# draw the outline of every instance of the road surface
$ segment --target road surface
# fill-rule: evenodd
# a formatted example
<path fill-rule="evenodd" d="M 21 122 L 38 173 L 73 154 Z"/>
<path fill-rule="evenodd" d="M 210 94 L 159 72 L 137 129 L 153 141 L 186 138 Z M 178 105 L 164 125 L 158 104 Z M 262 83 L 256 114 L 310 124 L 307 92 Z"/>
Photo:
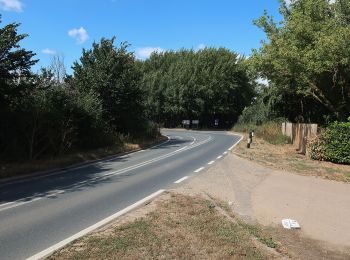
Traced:
<path fill-rule="evenodd" d="M 222 132 L 211 132 L 164 130 L 163 134 L 167 135 L 169 140 L 162 144 L 148 149 L 71 169 L 53 173 L 48 176 L 42 176 L 0 184 L 0 259 L 25 259 L 31 257 L 44 250 L 131 205 L 157 191 L 171 187 L 217 162 L 239 141 L 240 136 L 235 136 Z"/>

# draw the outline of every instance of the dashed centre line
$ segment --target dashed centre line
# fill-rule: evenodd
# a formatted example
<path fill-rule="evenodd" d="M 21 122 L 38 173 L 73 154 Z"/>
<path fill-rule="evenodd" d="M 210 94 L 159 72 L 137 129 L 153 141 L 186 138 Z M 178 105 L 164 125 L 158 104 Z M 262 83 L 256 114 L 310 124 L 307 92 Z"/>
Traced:
<path fill-rule="evenodd" d="M 224 156 L 221 155 L 216 158 L 219 159 L 220 159 Z"/>
<path fill-rule="evenodd" d="M 209 165 L 213 164 L 215 161 L 211 161 L 207 164 Z"/>

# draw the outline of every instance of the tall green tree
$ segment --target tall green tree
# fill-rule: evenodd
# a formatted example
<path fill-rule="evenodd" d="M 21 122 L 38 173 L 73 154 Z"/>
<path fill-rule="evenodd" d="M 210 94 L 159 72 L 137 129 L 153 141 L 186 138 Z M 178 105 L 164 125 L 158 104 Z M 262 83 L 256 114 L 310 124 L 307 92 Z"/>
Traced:
<path fill-rule="evenodd" d="M 248 73 L 244 58 L 239 58 L 238 54 L 224 48 L 206 48 L 206 49 L 198 51 L 184 49 L 177 52 L 171 51 L 152 54 L 150 58 L 143 63 L 143 85 L 148 94 L 147 107 L 148 114 L 151 119 L 169 126 L 175 126 L 180 124 L 182 119 L 199 119 L 203 126 L 212 126 L 215 119 L 219 119 L 222 126 L 228 126 L 235 122 L 245 106 L 249 105 L 254 95 L 254 83 Z"/>
<path fill-rule="evenodd" d="M 280 9 L 283 19 L 280 23 L 275 22 L 273 18 L 266 13 L 255 22 L 266 34 L 268 39 L 259 50 L 255 50 L 251 60 L 262 76 L 268 78 L 276 89 L 275 93 L 281 95 L 286 105 L 284 115 L 294 120 L 299 116 L 300 120 L 305 121 L 309 120 L 321 122 L 324 114 L 340 120 L 346 119 L 350 114 L 350 2 L 346 0 L 329 1 L 325 0 L 293 0 L 289 6 L 282 0 Z"/>
<path fill-rule="evenodd" d="M 16 105 L 20 98 L 28 94 L 30 90 L 30 84 L 27 83 L 32 76 L 30 69 L 37 61 L 32 58 L 35 54 L 31 51 L 28 51 L 20 47 L 20 42 L 29 35 L 23 34 L 18 34 L 18 27 L 20 24 L 16 23 L 12 23 L 0 28 L 0 109 L 8 109 L 8 108 Z M 0 17 L 0 24 L 1 22 L 1 15 Z"/>
<path fill-rule="evenodd" d="M 143 94 L 139 85 L 140 78 L 140 74 L 135 63 L 135 58 L 133 53 L 127 51 L 128 43 L 123 43 L 118 47 L 114 46 L 115 37 L 108 39 L 103 38 L 99 43 L 93 43 L 92 49 L 88 50 L 84 49 L 82 56 L 79 61 L 75 62 L 73 66 L 74 74 L 74 83 L 79 92 L 83 96 L 89 96 L 97 99 L 101 107 L 101 117 L 112 127 L 114 131 L 133 134 L 138 131 L 141 131 L 143 121 Z"/>

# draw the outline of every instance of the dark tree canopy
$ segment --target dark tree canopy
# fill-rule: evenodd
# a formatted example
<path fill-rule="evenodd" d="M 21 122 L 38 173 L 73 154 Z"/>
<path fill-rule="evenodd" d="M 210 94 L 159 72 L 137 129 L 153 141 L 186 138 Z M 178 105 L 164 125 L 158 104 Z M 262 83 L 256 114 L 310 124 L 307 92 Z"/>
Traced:
<path fill-rule="evenodd" d="M 12 23 L 0 28 L 0 108 L 3 109 L 15 105 L 14 102 L 18 101 L 18 99 L 28 93 L 28 84 L 25 83 L 32 75 L 30 68 L 38 61 L 33 59 L 34 54 L 32 51 L 28 51 L 20 47 L 20 41 L 28 36 L 25 34 L 18 34 L 17 30 L 19 25 L 18 23 Z M 0 17 L 0 24 L 1 22 L 1 15 Z"/>
<path fill-rule="evenodd" d="M 326 0 L 294 0 L 288 7 L 282 0 L 280 11 L 283 16 L 282 23 L 277 23 L 267 13 L 254 23 L 265 31 L 268 41 L 264 43 L 260 49 L 255 51 L 251 60 L 260 74 L 270 80 L 274 89 L 274 94 L 280 97 L 282 103 L 277 101 L 281 115 L 286 116 L 293 120 L 322 122 L 325 116 L 344 121 L 350 114 L 350 2 L 346 0 L 338 0 L 334 2 Z"/>
<path fill-rule="evenodd" d="M 235 53 L 223 48 L 207 48 L 198 52 L 191 50 L 181 50 L 177 52 L 170 51 L 162 53 L 153 53 L 150 58 L 143 63 L 143 86 L 148 94 L 147 107 L 148 114 L 151 119 L 169 126 L 175 126 L 180 124 L 182 119 L 199 119 L 204 126 L 212 126 L 215 119 L 219 119 L 223 126 L 228 126 L 235 122 L 245 106 L 249 105 L 254 94 L 254 90 L 253 85 L 248 76 L 244 60 Z"/>
<path fill-rule="evenodd" d="M 74 85 L 82 96 L 91 96 L 97 99 L 101 107 L 102 116 L 117 132 L 130 133 L 136 132 L 142 123 L 143 113 L 143 94 L 139 84 L 140 74 L 135 65 L 135 59 L 133 53 L 127 51 L 128 43 L 123 43 L 118 47 L 114 46 L 115 38 L 107 39 L 103 39 L 98 43 L 94 43 L 91 50 L 84 50 L 79 62 L 75 62 L 73 67 L 74 73 Z"/>

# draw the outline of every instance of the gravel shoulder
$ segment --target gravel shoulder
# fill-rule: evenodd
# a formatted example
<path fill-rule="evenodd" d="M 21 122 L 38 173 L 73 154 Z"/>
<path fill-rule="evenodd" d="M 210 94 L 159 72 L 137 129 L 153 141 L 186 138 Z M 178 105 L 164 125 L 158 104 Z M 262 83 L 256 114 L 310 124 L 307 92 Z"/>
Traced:
<path fill-rule="evenodd" d="M 342 182 L 326 180 L 315 176 L 306 176 L 285 171 L 271 169 L 256 163 L 238 157 L 232 153 L 220 162 L 205 172 L 191 179 L 177 190 L 190 194 L 204 193 L 228 202 L 233 207 L 233 211 L 246 221 L 259 224 L 269 231 L 272 237 L 281 243 L 287 254 L 293 258 L 310 259 L 323 258 L 350 259 L 350 223 L 347 218 L 350 214 L 350 184 Z M 284 230 L 281 226 L 281 221 L 284 217 L 295 219 L 301 224 L 301 230 Z"/>

